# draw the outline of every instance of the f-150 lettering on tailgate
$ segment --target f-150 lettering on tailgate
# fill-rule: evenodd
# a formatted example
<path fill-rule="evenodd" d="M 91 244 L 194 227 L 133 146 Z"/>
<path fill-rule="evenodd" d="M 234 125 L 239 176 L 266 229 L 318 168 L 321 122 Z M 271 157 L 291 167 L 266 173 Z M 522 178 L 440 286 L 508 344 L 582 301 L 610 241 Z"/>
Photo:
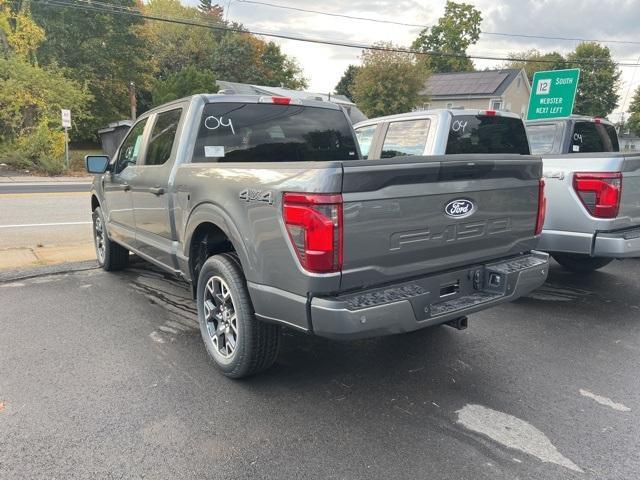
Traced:
<path fill-rule="evenodd" d="M 398 250 L 426 242 L 434 242 L 445 243 L 459 241 L 493 235 L 505 232 L 510 229 L 510 222 L 509 218 L 501 218 L 482 221 L 477 221 L 447 225 L 442 230 L 438 231 L 434 229 L 414 230 L 410 231 L 393 233 L 390 237 L 390 251 Z"/>

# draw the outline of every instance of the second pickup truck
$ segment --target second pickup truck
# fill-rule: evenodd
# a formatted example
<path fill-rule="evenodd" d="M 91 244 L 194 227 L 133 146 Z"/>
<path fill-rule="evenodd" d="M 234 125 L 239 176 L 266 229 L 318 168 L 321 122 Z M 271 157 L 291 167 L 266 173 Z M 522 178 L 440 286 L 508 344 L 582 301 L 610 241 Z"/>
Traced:
<path fill-rule="evenodd" d="M 526 155 L 457 155 L 434 157 L 405 157 L 363 160 L 351 125 L 343 110 L 331 103 L 284 98 L 231 95 L 197 95 L 146 112 L 132 127 L 113 158 L 87 156 L 87 170 L 95 174 L 91 204 L 98 261 L 107 271 L 125 267 L 131 251 L 192 283 L 197 303 L 201 334 L 209 354 L 223 374 L 237 378 L 268 368 L 277 356 L 280 326 L 332 338 L 360 338 L 405 332 L 446 323 L 458 328 L 466 327 L 466 315 L 524 295 L 546 281 L 549 255 L 534 251 L 542 225 L 544 206 L 540 158 Z"/>
<path fill-rule="evenodd" d="M 578 272 L 590 272 L 603 267 L 615 259 L 640 256 L 640 153 L 620 153 L 617 134 L 613 125 L 604 119 L 575 115 L 565 119 L 528 121 L 526 125 L 533 153 L 542 155 L 548 202 L 548 208 L 539 248 L 552 254 L 555 259 L 567 269 Z"/>

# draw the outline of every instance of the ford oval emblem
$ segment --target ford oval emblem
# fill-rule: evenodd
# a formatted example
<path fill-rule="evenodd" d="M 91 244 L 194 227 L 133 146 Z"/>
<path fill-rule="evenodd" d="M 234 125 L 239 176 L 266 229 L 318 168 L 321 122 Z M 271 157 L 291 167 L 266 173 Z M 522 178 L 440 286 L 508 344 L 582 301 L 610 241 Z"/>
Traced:
<path fill-rule="evenodd" d="M 475 212 L 475 206 L 473 202 L 469 200 L 465 199 L 458 199 L 450 202 L 446 205 L 445 210 L 446 215 L 455 218 L 462 218 L 467 217 L 471 215 Z"/>

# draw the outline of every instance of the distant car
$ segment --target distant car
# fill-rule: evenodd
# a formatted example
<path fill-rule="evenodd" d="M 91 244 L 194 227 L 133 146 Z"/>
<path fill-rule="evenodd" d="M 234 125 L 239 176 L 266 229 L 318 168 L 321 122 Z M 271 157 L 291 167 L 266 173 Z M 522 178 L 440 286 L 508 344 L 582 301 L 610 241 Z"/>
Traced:
<path fill-rule="evenodd" d="M 526 125 L 532 153 L 542 155 L 548 205 L 546 218 L 539 248 L 548 252 L 562 265 L 570 270 L 578 272 L 590 272 L 603 267 L 615 259 L 640 256 L 640 153 L 620 153 L 617 135 L 614 125 L 604 119 L 575 115 L 565 119 L 527 121 Z"/>
<path fill-rule="evenodd" d="M 280 326 L 335 339 L 361 338 L 399 333 L 445 323 L 459 329 L 466 327 L 466 315 L 517 298 L 540 286 L 547 277 L 549 255 L 533 250 L 538 241 L 544 208 L 540 158 L 516 155 L 471 155 L 362 160 L 352 126 L 343 109 L 332 103 L 266 96 L 230 95 L 198 95 L 149 110 L 135 122 L 112 159 L 102 156 L 86 157 L 88 170 L 95 175 L 91 198 L 97 259 L 106 271 L 125 267 L 130 251 L 191 283 L 197 304 L 201 333 L 209 355 L 224 374 L 236 378 L 263 370 L 273 364 L 278 351 Z M 469 131 L 487 123 L 475 117 L 467 119 Z M 393 149 L 400 151 L 406 143 L 397 134 Z M 464 150 L 464 141 L 455 143 Z"/>

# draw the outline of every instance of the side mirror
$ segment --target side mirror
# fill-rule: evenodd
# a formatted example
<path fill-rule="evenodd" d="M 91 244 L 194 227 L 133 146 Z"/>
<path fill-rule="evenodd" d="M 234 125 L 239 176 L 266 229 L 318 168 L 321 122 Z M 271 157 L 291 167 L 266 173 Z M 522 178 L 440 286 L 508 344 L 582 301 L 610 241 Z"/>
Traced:
<path fill-rule="evenodd" d="M 86 155 L 85 158 L 85 163 L 86 169 L 89 173 L 96 174 L 102 174 L 106 171 L 109 164 L 109 157 L 105 155 Z"/>

